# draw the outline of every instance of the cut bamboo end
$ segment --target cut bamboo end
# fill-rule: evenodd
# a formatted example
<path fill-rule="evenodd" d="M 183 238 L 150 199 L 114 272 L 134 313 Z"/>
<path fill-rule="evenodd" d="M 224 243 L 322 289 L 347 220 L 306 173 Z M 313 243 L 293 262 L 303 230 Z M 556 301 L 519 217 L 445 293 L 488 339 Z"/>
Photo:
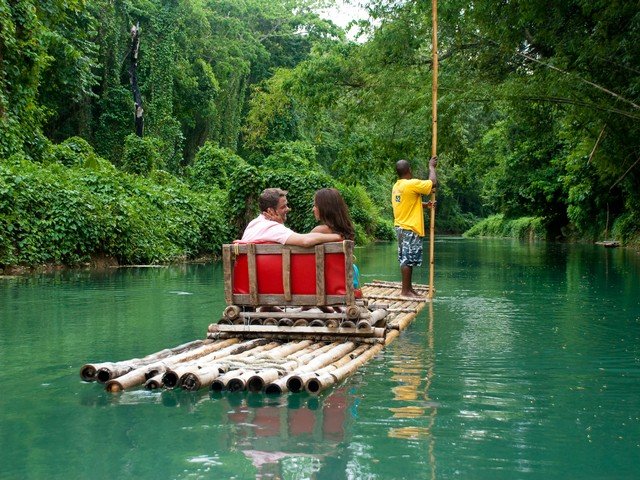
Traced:
<path fill-rule="evenodd" d="M 92 364 L 86 364 L 81 367 L 80 372 L 81 379 L 86 382 L 93 382 L 97 380 L 96 376 L 97 372 L 96 367 Z"/>
<path fill-rule="evenodd" d="M 265 394 L 272 395 L 280 395 L 284 393 L 285 393 L 285 391 L 282 386 L 274 382 L 270 384 L 265 387 Z"/>
<path fill-rule="evenodd" d="M 116 380 L 109 380 L 105 385 L 105 389 L 107 392 L 114 393 L 120 392 L 124 390 L 124 388 L 122 384 Z"/>

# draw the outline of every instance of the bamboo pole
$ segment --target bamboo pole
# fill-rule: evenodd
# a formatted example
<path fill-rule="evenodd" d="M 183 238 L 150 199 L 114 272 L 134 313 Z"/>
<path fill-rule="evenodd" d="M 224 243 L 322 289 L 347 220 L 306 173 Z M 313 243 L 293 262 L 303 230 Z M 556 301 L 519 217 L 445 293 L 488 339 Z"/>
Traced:
<path fill-rule="evenodd" d="M 309 338 L 317 342 L 334 342 L 337 338 L 342 342 L 350 342 L 375 344 L 380 343 L 385 343 L 386 330 L 384 336 L 380 337 L 371 336 L 367 337 L 345 336 L 338 336 L 330 334 L 316 335 L 318 334 L 310 335 L 305 334 L 304 337 Z M 264 339 L 286 341 L 300 340 L 301 335 L 286 333 L 270 333 L 248 332 L 241 335 L 244 340 L 251 339 Z M 237 338 L 238 334 L 229 332 L 220 332 L 218 333 L 210 333 L 208 337 L 216 339 Z"/>
<path fill-rule="evenodd" d="M 384 345 L 374 345 L 360 355 L 344 365 L 330 372 L 325 373 L 319 377 L 310 381 L 307 386 L 307 391 L 312 394 L 317 394 L 334 384 L 338 383 L 354 373 L 358 368 L 380 352 Z"/>
<path fill-rule="evenodd" d="M 266 388 L 265 386 L 275 381 L 285 374 L 282 372 L 287 370 L 292 371 L 307 358 L 309 354 L 316 355 L 318 354 L 317 350 L 325 346 L 321 343 L 311 343 L 308 347 L 303 350 L 293 353 L 287 357 L 287 358 L 296 363 L 280 365 L 280 368 L 267 368 L 260 371 L 248 379 L 246 387 L 251 392 L 259 392 Z M 306 354 L 307 356 L 299 358 Z"/>
<path fill-rule="evenodd" d="M 432 77 L 432 146 L 431 150 L 432 156 L 437 156 L 437 110 L 438 88 L 438 61 L 437 8 L 437 0 L 432 0 L 432 58 L 433 62 Z M 436 198 L 435 191 L 432 190 L 430 199 L 432 203 L 430 210 L 430 239 L 429 244 L 430 262 L 428 298 L 432 299 L 434 295 L 434 276 L 435 254 L 435 218 Z"/>
<path fill-rule="evenodd" d="M 239 377 L 249 370 L 249 368 L 235 368 L 237 369 L 230 370 L 217 378 L 211 383 L 211 390 L 219 392 L 229 388 L 229 382 Z M 253 354 L 249 355 L 235 356 L 234 360 L 238 360 L 241 359 L 244 363 L 248 364 L 257 357 L 256 353 L 261 353 L 278 348 L 280 346 L 278 342 L 273 342 L 257 348 L 253 350 Z M 236 388 L 233 383 L 232 383 L 231 387 Z M 225 361 L 231 360 L 230 358 L 226 358 Z M 259 348 L 261 352 L 255 352 Z"/>
<path fill-rule="evenodd" d="M 105 385 L 106 391 L 114 393 L 143 383 L 151 377 L 160 373 L 164 373 L 168 367 L 174 364 L 195 359 L 238 342 L 238 340 L 229 339 L 206 344 L 192 350 L 188 350 L 165 360 L 161 360 L 147 365 L 142 366 L 114 379 L 109 380 Z"/>
<path fill-rule="evenodd" d="M 356 348 L 356 344 L 352 342 L 348 342 L 343 344 L 340 344 L 329 351 L 315 358 L 307 364 L 296 370 L 292 376 L 288 379 L 287 384 L 289 391 L 296 392 L 301 391 L 304 387 L 304 381 L 298 376 L 302 373 L 312 372 L 315 370 L 320 369 L 346 355 Z"/>
<path fill-rule="evenodd" d="M 304 334 L 310 337 L 317 335 L 331 334 L 338 336 L 362 336 L 366 337 L 371 336 L 380 337 L 384 337 L 384 328 L 374 328 L 369 331 L 361 331 L 356 329 L 354 323 L 350 321 L 346 321 L 342 323 L 340 328 L 316 327 L 298 327 L 262 326 L 218 325 L 219 332 L 232 332 L 239 335 L 249 333 L 257 333 L 264 334 L 273 333 L 280 334 L 284 333 L 295 334 Z M 349 328 L 344 326 L 350 324 Z"/>
<path fill-rule="evenodd" d="M 220 375 L 227 373 L 228 368 L 224 361 L 242 358 L 245 353 L 254 355 L 263 350 L 263 346 L 269 340 L 263 339 L 254 339 L 241 344 L 232 352 L 224 352 L 230 355 L 222 355 L 223 351 L 217 352 L 208 356 L 204 357 L 181 368 L 175 370 L 180 376 L 176 384 L 186 390 L 193 391 L 209 386 Z M 212 363 L 212 361 L 224 358 L 223 361 Z"/>
<path fill-rule="evenodd" d="M 350 353 L 333 363 L 315 372 L 309 372 L 305 374 L 301 374 L 300 377 L 303 382 L 305 390 L 308 390 L 308 384 L 326 373 L 341 367 L 359 356 L 367 350 L 371 348 L 371 346 L 365 344 L 358 347 Z"/>
<path fill-rule="evenodd" d="M 211 343 L 211 340 L 196 340 L 185 343 L 172 348 L 162 350 L 148 355 L 142 358 L 136 358 L 115 362 L 106 362 L 91 364 L 91 363 L 83 365 L 80 370 L 80 375 L 83 381 L 90 382 L 98 380 L 104 383 L 112 378 L 122 375 L 136 368 L 153 362 L 162 358 L 166 358 L 190 349 L 194 349 L 207 343 Z M 101 379 L 99 380 L 98 375 L 99 371 Z"/>
<path fill-rule="evenodd" d="M 265 394 L 280 394 L 288 392 L 289 390 L 287 383 L 290 377 L 299 372 L 295 369 L 294 371 L 280 378 L 269 383 L 265 387 Z M 340 345 L 340 342 L 333 342 L 320 347 L 317 351 L 307 354 L 299 359 L 300 363 L 302 364 L 314 357 L 317 357 L 331 350 Z"/>
<path fill-rule="evenodd" d="M 144 384 L 144 388 L 148 390 L 154 390 L 162 388 L 164 386 L 163 381 L 163 373 L 158 373 L 158 374 L 148 379 Z"/>
<path fill-rule="evenodd" d="M 263 375 L 265 370 L 267 370 L 266 375 L 274 380 L 280 376 L 280 372 L 285 371 L 290 371 L 296 368 L 300 362 L 296 357 L 301 355 L 307 351 L 312 344 L 311 340 L 306 340 L 299 342 L 294 342 L 281 346 L 266 354 L 267 359 L 278 360 L 284 360 L 288 359 L 288 361 L 279 365 L 279 368 L 260 368 L 253 370 L 248 370 L 228 381 L 227 388 L 230 391 L 242 391 L 247 389 L 249 381 L 253 380 L 252 391 L 260 391 L 262 386 L 257 390 L 255 389 L 258 383 L 254 378 L 258 375 Z M 260 360 L 266 357 L 262 355 L 258 355 L 255 360 Z M 273 379 L 273 371 L 277 373 Z"/>

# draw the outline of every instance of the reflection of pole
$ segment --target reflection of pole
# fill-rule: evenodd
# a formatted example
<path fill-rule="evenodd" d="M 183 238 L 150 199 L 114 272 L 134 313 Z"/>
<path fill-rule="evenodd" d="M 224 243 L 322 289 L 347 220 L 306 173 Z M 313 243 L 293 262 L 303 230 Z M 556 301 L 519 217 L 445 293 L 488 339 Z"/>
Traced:
<path fill-rule="evenodd" d="M 437 101 L 438 79 L 438 54 L 437 31 L 437 0 L 432 0 L 432 56 L 433 60 L 432 71 L 432 149 L 431 156 L 437 156 Z M 436 202 L 435 192 L 432 191 L 430 199 L 432 203 L 430 210 L 430 241 L 429 245 L 430 259 L 429 288 L 429 298 L 433 298 L 434 294 L 434 241 L 435 219 L 435 208 Z"/>
<path fill-rule="evenodd" d="M 429 310 L 429 314 L 427 336 L 427 350 L 428 354 L 427 361 L 427 375 L 425 391 L 425 400 L 430 401 L 429 390 L 434 373 L 435 360 L 434 339 L 434 320 L 433 303 L 429 302 L 428 306 Z M 431 469 L 431 479 L 435 480 L 436 476 L 435 441 L 433 430 L 435 424 L 435 420 L 437 412 L 437 407 L 431 402 L 430 402 L 431 410 L 429 417 L 429 422 L 428 431 L 430 432 L 428 452 Z"/>

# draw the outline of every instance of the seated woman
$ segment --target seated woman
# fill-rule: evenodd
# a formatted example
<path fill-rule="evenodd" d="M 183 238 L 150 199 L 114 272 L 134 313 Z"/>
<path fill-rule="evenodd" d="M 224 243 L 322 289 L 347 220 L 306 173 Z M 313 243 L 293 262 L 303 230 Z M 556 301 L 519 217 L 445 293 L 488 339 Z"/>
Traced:
<path fill-rule="evenodd" d="M 339 234 L 345 240 L 355 240 L 355 230 L 352 223 L 347 206 L 339 191 L 334 188 L 323 188 L 316 192 L 314 198 L 313 211 L 316 221 L 321 223 L 311 230 L 312 233 L 332 233 Z M 354 287 L 359 290 L 359 271 L 354 263 Z"/>
<path fill-rule="evenodd" d="M 341 235 L 344 240 L 355 240 L 355 231 L 349 215 L 348 208 L 341 195 L 337 189 L 331 188 L 319 189 L 315 194 L 313 208 L 314 218 L 321 223 L 310 232 L 321 233 L 333 233 Z"/>
<path fill-rule="evenodd" d="M 355 230 L 352 223 L 347 206 L 339 191 L 334 188 L 324 188 L 317 191 L 314 196 L 313 213 L 316 220 L 320 223 L 312 229 L 310 233 L 333 234 L 337 234 L 341 236 L 343 240 L 355 240 Z M 359 289 L 359 271 L 354 263 L 354 286 L 357 298 L 362 295 Z M 341 311 L 340 307 L 324 307 L 319 307 L 323 312 L 328 313 L 337 312 Z M 263 213 L 267 219 L 271 219 L 268 214 Z M 307 310 L 311 307 L 306 307 L 302 310 Z"/>

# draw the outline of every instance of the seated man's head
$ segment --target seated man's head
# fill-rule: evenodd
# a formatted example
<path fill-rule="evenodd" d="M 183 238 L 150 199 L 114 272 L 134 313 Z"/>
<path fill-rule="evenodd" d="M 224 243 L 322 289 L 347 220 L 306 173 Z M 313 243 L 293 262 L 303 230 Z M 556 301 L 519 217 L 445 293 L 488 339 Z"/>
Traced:
<path fill-rule="evenodd" d="M 288 192 L 278 188 L 266 188 L 261 194 L 258 200 L 260 211 L 269 215 L 267 217 L 280 223 L 284 223 L 286 220 L 287 214 L 290 210 L 286 196 Z"/>

